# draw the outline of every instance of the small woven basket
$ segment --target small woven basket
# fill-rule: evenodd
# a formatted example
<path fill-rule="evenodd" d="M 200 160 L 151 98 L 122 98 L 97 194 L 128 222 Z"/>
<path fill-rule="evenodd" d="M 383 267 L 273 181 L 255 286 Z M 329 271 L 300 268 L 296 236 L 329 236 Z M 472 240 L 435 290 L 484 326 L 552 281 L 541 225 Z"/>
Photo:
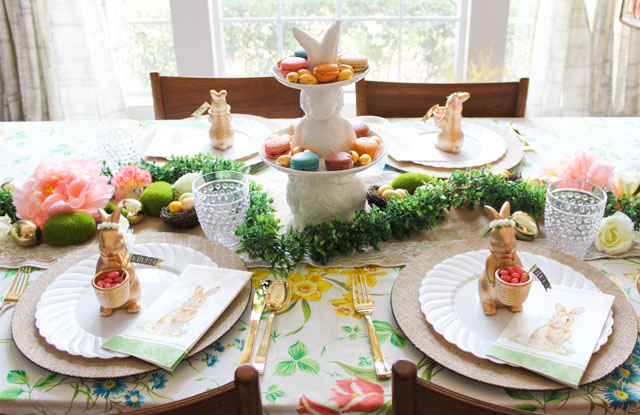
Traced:
<path fill-rule="evenodd" d="M 522 305 L 527 298 L 531 287 L 532 279 L 530 275 L 527 282 L 516 284 L 508 283 L 500 278 L 499 273 L 502 269 L 495 270 L 495 277 L 496 281 L 495 286 L 497 298 L 503 304 L 509 306 L 515 306 Z"/>
<path fill-rule="evenodd" d="M 366 198 L 369 204 L 378 206 L 382 210 L 386 209 L 387 205 L 387 201 L 380 195 L 378 193 L 379 186 L 374 185 L 369 187 L 366 194 Z"/>
<path fill-rule="evenodd" d="M 99 303 L 103 307 L 113 309 L 120 307 L 126 303 L 129 298 L 130 288 L 128 272 L 124 269 L 108 269 L 100 272 L 93 277 L 92 285 Z M 119 271 L 123 276 L 123 282 L 114 287 L 108 288 L 102 288 L 96 285 L 97 282 L 104 279 L 111 271 Z"/>
<path fill-rule="evenodd" d="M 195 208 L 184 211 L 177 213 L 170 213 L 167 206 L 161 209 L 160 217 L 165 224 L 178 228 L 189 228 L 198 225 L 198 220 L 196 210 Z"/>

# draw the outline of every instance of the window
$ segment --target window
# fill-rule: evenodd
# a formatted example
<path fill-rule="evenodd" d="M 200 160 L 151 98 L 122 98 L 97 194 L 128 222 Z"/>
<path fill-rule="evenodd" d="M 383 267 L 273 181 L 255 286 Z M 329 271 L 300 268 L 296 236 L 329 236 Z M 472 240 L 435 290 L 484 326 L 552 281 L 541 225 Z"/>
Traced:
<path fill-rule="evenodd" d="M 126 96 L 145 95 L 150 96 L 150 72 L 157 71 L 165 75 L 177 75 L 169 0 L 116 0 L 106 2 L 112 48 L 123 90 Z"/>
<path fill-rule="evenodd" d="M 340 50 L 361 53 L 369 58 L 371 70 L 370 78 L 381 80 L 396 80 L 420 82 L 444 82 L 462 78 L 465 44 L 464 34 L 468 0 L 437 0 L 426 2 L 419 0 L 337 0 L 333 1 L 305 0 L 292 2 L 279 0 L 249 0 L 240 2 L 236 0 L 213 0 L 214 10 L 214 26 L 219 28 L 216 44 L 216 60 L 224 63 L 218 66 L 220 76 L 258 76 L 268 74 L 273 64 L 281 57 L 290 55 L 299 46 L 291 32 L 292 26 L 298 26 L 317 36 L 321 35 L 336 18 L 343 20 Z"/>

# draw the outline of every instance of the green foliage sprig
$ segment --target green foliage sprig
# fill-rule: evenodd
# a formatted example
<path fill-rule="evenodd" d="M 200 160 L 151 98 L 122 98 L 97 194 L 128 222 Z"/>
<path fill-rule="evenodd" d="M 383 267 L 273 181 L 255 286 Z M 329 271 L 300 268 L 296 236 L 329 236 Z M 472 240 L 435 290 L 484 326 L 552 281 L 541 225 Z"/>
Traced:
<path fill-rule="evenodd" d="M 619 211 L 624 213 L 633 221 L 635 230 L 640 230 L 640 194 L 627 198 L 624 197 L 620 198 L 616 197 L 611 191 L 607 191 L 607 196 L 608 198 L 604 216 L 607 217 Z"/>
<path fill-rule="evenodd" d="M 14 223 L 18 220 L 16 216 L 16 209 L 13 203 L 12 196 L 12 192 L 0 188 L 0 216 L 8 215 L 11 219 L 11 222 Z"/>
<path fill-rule="evenodd" d="M 185 174 L 193 172 L 201 172 L 204 174 L 215 171 L 228 170 L 237 171 L 245 173 L 249 173 L 249 167 L 242 162 L 213 156 L 209 153 L 199 153 L 193 156 L 173 156 L 165 165 L 158 165 L 155 161 L 151 163 L 142 163 L 138 166 L 150 172 L 153 181 L 165 181 L 172 184 Z"/>

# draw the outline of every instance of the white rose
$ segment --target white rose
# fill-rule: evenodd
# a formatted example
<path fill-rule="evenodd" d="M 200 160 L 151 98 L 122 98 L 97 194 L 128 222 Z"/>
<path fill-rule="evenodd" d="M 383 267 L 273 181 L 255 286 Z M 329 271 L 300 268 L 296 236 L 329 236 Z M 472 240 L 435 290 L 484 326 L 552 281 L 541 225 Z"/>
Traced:
<path fill-rule="evenodd" d="M 12 226 L 10 217 L 6 214 L 0 217 L 0 241 L 4 240 L 6 238 L 10 231 Z"/>
<path fill-rule="evenodd" d="M 617 173 L 614 180 L 616 188 L 618 192 L 620 197 L 625 197 L 629 198 L 634 195 L 640 185 L 640 171 L 625 171 Z"/>
<path fill-rule="evenodd" d="M 628 216 L 621 212 L 616 212 L 615 214 L 603 220 L 601 224 L 599 232 L 595 241 L 596 248 L 608 254 L 618 254 L 626 251 L 631 248 L 634 241 L 640 241 L 640 234 L 634 231 L 634 224 Z"/>

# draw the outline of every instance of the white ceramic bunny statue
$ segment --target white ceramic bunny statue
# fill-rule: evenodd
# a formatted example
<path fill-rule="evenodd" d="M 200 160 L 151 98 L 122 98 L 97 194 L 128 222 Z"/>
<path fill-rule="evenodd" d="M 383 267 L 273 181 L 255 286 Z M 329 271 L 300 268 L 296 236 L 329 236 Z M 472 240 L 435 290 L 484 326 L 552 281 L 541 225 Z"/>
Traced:
<path fill-rule="evenodd" d="M 227 90 L 222 90 L 219 92 L 211 89 L 212 104 L 209 113 L 209 118 L 211 125 L 209 130 L 209 134 L 212 146 L 215 148 L 223 151 L 232 147 L 234 143 L 234 131 L 231 122 L 230 106 L 227 104 L 226 100 Z"/>

